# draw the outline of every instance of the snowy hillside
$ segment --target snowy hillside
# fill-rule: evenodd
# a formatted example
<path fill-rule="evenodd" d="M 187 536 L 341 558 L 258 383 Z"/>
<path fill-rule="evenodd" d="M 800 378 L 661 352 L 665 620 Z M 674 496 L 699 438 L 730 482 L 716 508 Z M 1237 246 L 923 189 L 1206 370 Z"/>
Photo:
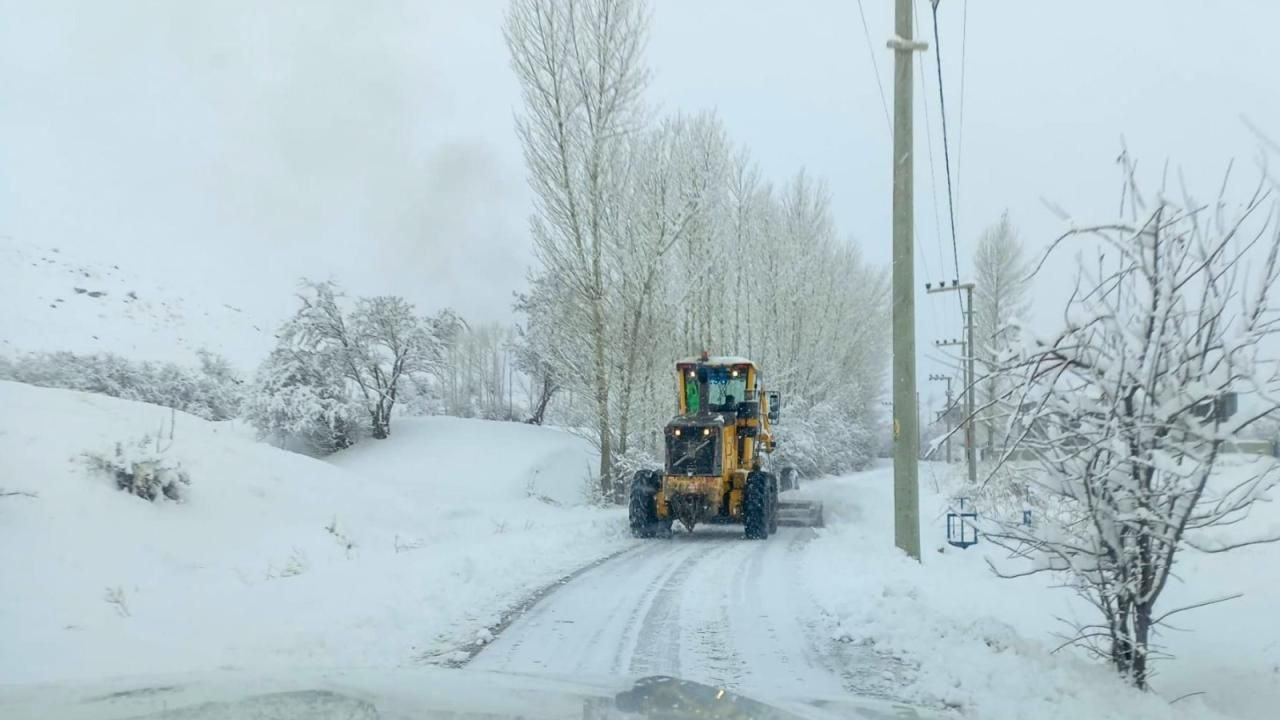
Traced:
<path fill-rule="evenodd" d="M 282 451 L 254 441 L 236 426 L 178 414 L 170 456 L 192 477 L 187 503 L 151 502 L 117 491 L 111 479 L 88 469 L 83 452 L 110 452 L 116 443 L 153 433 L 171 416 L 166 408 L 87 394 L 0 382 L 0 484 L 6 492 L 34 493 L 0 498 L 0 561 L 6 591 L 0 595 L 0 676 L 15 681 L 206 669 L 220 667 L 402 665 L 464 646 L 528 593 L 595 558 L 630 545 L 621 514 L 578 505 L 580 479 L 590 459 L 590 445 L 561 431 L 442 418 L 404 421 L 386 443 L 368 442 L 329 463 Z"/>
<path fill-rule="evenodd" d="M 204 297 L 208 286 L 170 286 L 130 265 L 127 259 L 103 260 L 70 255 L 56 247 L 43 247 L 0 236 L 0 262 L 5 278 L 0 289 L 0 354 L 9 355 L 32 351 L 115 352 L 135 360 L 169 361 L 192 365 L 196 349 L 206 348 L 227 356 L 240 370 L 253 370 L 272 348 L 277 318 L 256 318 L 237 305 L 234 291 L 218 297 Z M 289 300 L 288 292 L 282 292 L 282 300 Z"/>

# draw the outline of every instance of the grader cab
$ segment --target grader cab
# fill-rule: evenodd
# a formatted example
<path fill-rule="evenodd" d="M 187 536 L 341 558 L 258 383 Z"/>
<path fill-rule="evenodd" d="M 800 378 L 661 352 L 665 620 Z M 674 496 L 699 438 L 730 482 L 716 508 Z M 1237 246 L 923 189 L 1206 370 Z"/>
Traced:
<path fill-rule="evenodd" d="M 662 471 L 642 469 L 633 476 L 628 517 L 633 535 L 640 537 L 669 536 L 676 520 L 690 532 L 699 524 L 742 524 L 747 539 L 765 539 L 781 525 L 822 526 L 821 504 L 779 500 L 779 493 L 796 487 L 795 470 L 785 467 L 777 474 L 766 468 L 765 458 L 776 448 L 772 425 L 780 416 L 781 396 L 765 390 L 755 364 L 746 358 L 712 357 L 705 353 L 698 357 L 676 362 L 678 414 L 664 427 L 665 465 Z"/>

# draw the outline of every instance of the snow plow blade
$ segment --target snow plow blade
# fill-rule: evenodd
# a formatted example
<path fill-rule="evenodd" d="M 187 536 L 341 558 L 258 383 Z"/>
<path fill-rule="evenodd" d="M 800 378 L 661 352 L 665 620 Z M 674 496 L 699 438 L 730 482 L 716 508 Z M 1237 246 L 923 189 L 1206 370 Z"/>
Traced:
<path fill-rule="evenodd" d="M 821 502 L 778 500 L 777 513 L 778 525 L 794 527 L 814 527 L 819 528 L 824 527 L 823 506 Z"/>

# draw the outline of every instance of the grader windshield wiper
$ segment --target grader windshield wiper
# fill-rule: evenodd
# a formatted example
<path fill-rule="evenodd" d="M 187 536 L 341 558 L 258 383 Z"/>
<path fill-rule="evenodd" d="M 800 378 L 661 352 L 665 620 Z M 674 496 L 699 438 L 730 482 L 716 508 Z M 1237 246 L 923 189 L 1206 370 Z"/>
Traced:
<path fill-rule="evenodd" d="M 703 441 L 695 447 L 685 453 L 673 464 L 673 468 L 678 469 L 688 460 L 696 460 L 695 455 L 705 447 L 712 442 L 712 438 L 707 440 Z"/>

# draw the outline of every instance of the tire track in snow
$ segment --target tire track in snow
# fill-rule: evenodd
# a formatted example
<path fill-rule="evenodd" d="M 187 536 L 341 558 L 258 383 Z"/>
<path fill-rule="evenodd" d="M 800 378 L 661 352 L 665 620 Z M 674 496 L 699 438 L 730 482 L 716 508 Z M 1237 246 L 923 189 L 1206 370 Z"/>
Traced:
<path fill-rule="evenodd" d="M 745 670 L 741 679 L 742 688 L 762 688 L 778 695 L 838 696 L 844 693 L 838 669 L 830 666 L 815 650 L 801 617 L 807 600 L 798 568 L 803 547 L 815 535 L 808 529 L 795 529 L 774 537 L 785 542 L 769 542 L 746 563 L 740 565 L 734 579 L 735 600 L 729 607 L 729 638 Z"/>
<path fill-rule="evenodd" d="M 731 556 L 713 564 L 695 577 L 683 590 L 681 598 L 686 610 L 681 629 L 684 639 L 681 656 L 689 679 L 740 690 L 744 661 L 735 651 L 730 641 L 729 607 L 734 601 L 733 581 L 738 568 L 755 550 L 756 543 L 730 538 L 723 547 Z"/>
<path fill-rule="evenodd" d="M 811 619 L 821 615 L 808 595 L 800 567 L 806 543 L 816 535 L 809 529 L 785 528 L 765 542 L 743 540 L 740 530 L 713 527 L 667 540 L 655 540 L 585 572 L 532 607 L 475 656 L 468 666 L 489 670 L 582 676 L 666 674 L 742 691 L 782 697 L 819 699 L 845 697 L 849 691 L 892 698 L 888 685 L 895 661 L 867 648 L 854 648 L 819 635 Z"/>
<path fill-rule="evenodd" d="M 697 584 L 696 580 L 706 575 L 706 565 L 717 566 L 719 556 L 732 550 L 736 542 L 721 542 L 687 559 L 684 565 L 671 575 L 645 615 L 638 637 L 639 641 L 632 656 L 629 668 L 631 672 L 641 674 L 659 673 L 682 676 L 681 652 L 688 634 L 684 619 L 697 604 L 688 602 L 688 588 Z M 673 542 L 688 541 L 690 537 L 674 538 Z"/>
<path fill-rule="evenodd" d="M 660 541 L 593 568 L 547 597 L 514 622 L 467 665 L 474 667 L 511 671 L 596 674 L 625 671 L 623 661 L 630 658 L 644 613 L 669 577 L 694 555 L 696 549 L 681 544 Z"/>
<path fill-rule="evenodd" d="M 648 587 L 645 595 L 629 615 L 622 638 L 624 642 L 618 643 L 611 669 L 618 673 L 633 672 L 679 674 L 678 656 L 672 656 L 671 650 L 678 649 L 678 645 L 665 645 L 659 641 L 664 624 L 669 624 L 673 616 L 678 617 L 679 607 L 671 602 L 672 591 L 684 581 L 691 566 L 700 560 L 697 550 L 674 554 L 680 559 Z M 592 640 L 600 640 L 602 633 L 598 631 Z M 674 547 L 677 541 L 673 537 L 670 544 Z"/>

